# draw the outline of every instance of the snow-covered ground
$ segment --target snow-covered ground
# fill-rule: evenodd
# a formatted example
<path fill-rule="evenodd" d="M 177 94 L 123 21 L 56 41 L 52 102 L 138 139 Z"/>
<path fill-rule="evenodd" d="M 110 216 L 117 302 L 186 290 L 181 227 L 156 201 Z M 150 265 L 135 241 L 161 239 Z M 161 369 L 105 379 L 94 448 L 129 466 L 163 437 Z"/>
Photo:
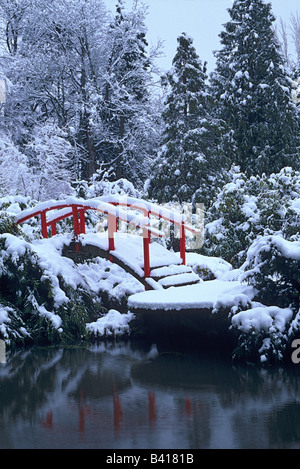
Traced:
<path fill-rule="evenodd" d="M 38 225 L 25 223 L 21 226 L 25 236 L 17 236 L 7 233 L 0 235 L 0 240 L 5 240 L 4 248 L 0 253 L 0 269 L 4 269 L 7 258 L 22 270 L 21 258 L 27 251 L 34 255 L 44 277 L 50 281 L 54 302 L 54 311 L 48 311 L 43 304 L 35 304 L 37 314 L 48 318 L 58 331 L 62 326 L 62 321 L 56 310 L 70 300 L 61 286 L 60 277 L 75 290 L 80 288 L 99 297 L 104 293 L 114 300 L 114 304 L 123 304 L 123 309 L 111 309 L 105 314 L 99 312 L 99 319 L 86 325 L 88 331 L 98 336 L 121 335 L 130 331 L 130 324 L 137 309 L 163 310 L 171 314 L 171 310 L 197 310 L 210 309 L 212 314 L 225 307 L 231 318 L 232 326 L 241 333 L 264 332 L 268 335 L 285 333 L 292 321 L 293 313 L 290 307 L 266 306 L 255 301 L 256 290 L 249 284 L 243 266 L 236 270 L 227 262 L 220 258 L 206 256 L 195 253 L 186 253 L 187 266 L 183 265 L 179 253 L 169 251 L 159 242 L 152 241 L 150 248 L 150 282 L 153 290 L 145 291 L 144 283 L 116 264 L 110 262 L 106 259 L 99 257 L 77 263 L 62 255 L 63 247 L 71 242 L 73 238 L 72 233 L 59 234 L 51 238 L 41 240 L 37 233 Z M 143 237 L 136 234 L 119 232 L 115 234 L 115 256 L 143 279 L 144 262 L 143 247 Z M 273 235 L 271 240 L 267 237 L 259 237 L 247 253 L 259 261 L 261 253 L 267 249 L 271 241 L 284 258 L 299 259 L 300 245 L 298 241 L 288 241 L 281 237 Z M 93 245 L 108 250 L 107 232 L 96 232 L 92 225 L 86 234 L 78 236 L 82 245 Z M 14 310 L 4 302 L 0 307 L 0 331 L 4 340 Z M 12 216 L 18 215 L 20 211 L 19 201 L 14 198 L 6 212 Z M 197 279 L 197 284 L 181 286 L 183 277 L 193 280 Z M 128 310 L 124 315 L 124 299 L 127 300 Z M 263 344 L 268 347 L 267 338 Z"/>
<path fill-rule="evenodd" d="M 50 279 L 53 287 L 55 303 L 57 307 L 67 301 L 66 295 L 60 287 L 58 276 L 62 276 L 75 290 L 78 286 L 85 287 L 96 293 L 103 291 L 120 301 L 124 296 L 128 297 L 128 314 L 122 314 L 114 309 L 109 311 L 107 315 L 87 325 L 88 331 L 93 331 L 99 336 L 111 333 L 117 335 L 128 332 L 133 315 L 129 310 L 142 309 L 158 309 L 168 311 L 175 310 L 198 309 L 211 309 L 213 313 L 224 306 L 233 313 L 232 324 L 242 331 L 265 329 L 283 329 L 293 314 L 289 309 L 272 308 L 253 303 L 255 292 L 253 288 L 242 281 L 243 270 L 233 270 L 231 265 L 221 259 L 187 252 L 187 263 L 196 272 L 209 271 L 215 279 L 209 280 L 200 280 L 198 284 L 145 291 L 144 285 L 119 266 L 99 257 L 87 262 L 75 264 L 71 259 L 61 256 L 63 244 L 68 244 L 71 239 L 70 235 L 58 235 L 52 238 L 35 240 L 32 244 L 12 235 L 6 235 L 6 252 L 13 254 L 16 262 L 28 247 L 37 254 L 39 265 Z M 137 272 L 142 275 L 143 256 L 142 245 L 142 237 L 138 236 L 120 234 L 116 239 L 116 250 L 114 254 Z M 151 265 L 156 268 L 169 262 L 173 265 L 174 271 L 182 264 L 178 253 L 167 251 L 160 245 L 154 242 L 150 246 Z M 90 233 L 81 237 L 82 244 L 92 244 L 107 249 L 107 235 Z M 40 314 L 48 316 L 55 327 L 60 328 L 60 318 L 40 306 Z M 0 328 L 7 320 L 7 307 L 0 307 Z M 245 310 L 237 313 L 240 306 Z"/>

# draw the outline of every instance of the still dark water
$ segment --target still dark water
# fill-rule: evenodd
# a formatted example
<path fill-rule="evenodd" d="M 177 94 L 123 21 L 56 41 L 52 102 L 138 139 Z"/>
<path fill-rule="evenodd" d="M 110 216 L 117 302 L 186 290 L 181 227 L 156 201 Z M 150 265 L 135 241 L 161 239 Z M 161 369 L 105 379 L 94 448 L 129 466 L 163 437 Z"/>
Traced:
<path fill-rule="evenodd" d="M 300 365 L 284 369 L 274 368 L 263 371 L 251 366 L 234 367 L 230 361 L 216 357 L 206 357 L 201 353 L 159 353 L 155 346 L 143 348 L 127 343 L 121 343 L 69 349 L 28 349 L 6 354 L 6 363 L 0 365 L 0 449 L 89 448 L 126 449 L 271 448 L 300 448 Z"/>

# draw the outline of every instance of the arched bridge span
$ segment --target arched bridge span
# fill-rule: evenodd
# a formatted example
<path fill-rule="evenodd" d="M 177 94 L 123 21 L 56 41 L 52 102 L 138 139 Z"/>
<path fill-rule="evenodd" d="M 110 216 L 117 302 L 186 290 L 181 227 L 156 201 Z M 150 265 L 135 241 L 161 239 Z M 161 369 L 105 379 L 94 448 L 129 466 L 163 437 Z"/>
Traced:
<path fill-rule="evenodd" d="M 72 218 L 74 232 L 75 244 L 79 250 L 78 240 L 80 235 L 86 235 L 85 213 L 91 209 L 107 216 L 107 224 L 108 252 L 113 254 L 115 250 L 115 235 L 118 230 L 118 220 L 139 228 L 142 232 L 144 279 L 150 278 L 151 263 L 150 262 L 150 252 L 151 236 L 158 237 L 163 237 L 164 233 L 151 224 L 151 217 L 153 216 L 179 227 L 180 237 L 180 256 L 182 265 L 186 265 L 185 232 L 189 231 L 195 235 L 201 233 L 198 229 L 186 223 L 185 216 L 177 212 L 156 204 L 144 200 L 131 197 L 115 195 L 109 195 L 86 200 L 72 197 L 62 200 L 54 200 L 38 203 L 35 207 L 22 211 L 16 218 L 16 222 L 20 224 L 36 216 L 40 217 L 41 223 L 41 230 L 43 238 L 48 238 L 49 234 L 53 236 L 57 234 L 57 223 L 67 218 Z M 113 261 L 113 255 L 109 259 Z"/>

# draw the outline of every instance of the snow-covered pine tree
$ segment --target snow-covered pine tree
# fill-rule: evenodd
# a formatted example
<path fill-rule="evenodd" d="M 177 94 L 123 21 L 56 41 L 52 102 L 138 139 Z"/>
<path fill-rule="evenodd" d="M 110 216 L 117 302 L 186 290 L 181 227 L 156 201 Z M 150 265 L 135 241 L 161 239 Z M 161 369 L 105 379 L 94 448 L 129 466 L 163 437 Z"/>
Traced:
<path fill-rule="evenodd" d="M 220 131 L 219 122 L 211 117 L 209 112 L 211 103 L 211 99 L 207 91 L 206 80 L 206 64 L 203 65 L 196 52 L 192 39 L 186 33 L 182 33 L 177 39 L 178 43 L 177 51 L 172 63 L 173 67 L 162 79 L 162 83 L 166 90 L 165 107 L 163 114 L 164 128 L 160 150 L 154 168 L 154 175 L 150 182 L 148 190 L 151 197 L 160 201 L 168 201 L 173 200 L 181 202 L 189 202 L 195 199 L 196 193 L 198 202 L 204 202 L 212 197 L 212 190 L 213 182 L 218 179 L 217 175 L 220 170 L 222 162 L 217 141 L 217 136 Z"/>
<path fill-rule="evenodd" d="M 300 16 L 297 14 L 291 16 L 291 24 L 290 28 L 292 35 L 292 44 L 294 45 L 295 55 L 288 54 L 288 58 L 290 67 L 292 71 L 294 92 L 293 93 L 293 100 L 298 107 L 300 106 Z M 282 38 L 286 42 L 288 42 L 288 34 L 285 27 L 284 32 L 286 36 Z"/>
<path fill-rule="evenodd" d="M 229 147 L 229 156 L 233 164 L 238 164 L 242 170 L 248 174 L 269 174 L 274 171 L 278 171 L 283 167 L 288 165 L 296 168 L 299 163 L 299 116 L 295 105 L 292 100 L 292 82 L 286 72 L 273 27 L 274 17 L 271 11 L 271 5 L 266 3 L 262 0 L 235 0 L 231 9 L 229 9 L 230 21 L 226 23 L 224 31 L 220 34 L 222 49 L 216 53 L 216 69 L 211 81 L 213 92 L 217 101 L 216 115 L 225 120 L 228 126 L 228 131 L 232 133 L 232 143 Z"/>
<path fill-rule="evenodd" d="M 116 14 L 114 20 L 111 24 L 108 40 L 109 54 L 103 81 L 103 94 L 104 98 L 101 107 L 102 133 L 98 148 L 100 161 L 107 163 L 107 166 L 114 169 L 116 179 L 127 178 L 139 186 L 149 173 L 150 159 L 159 134 L 157 122 L 159 118 L 153 98 L 149 90 L 153 84 L 151 72 L 153 58 L 147 50 L 148 43 L 146 39 L 145 12 L 136 4 L 132 11 L 126 11 L 123 0 L 118 0 L 116 7 Z"/>

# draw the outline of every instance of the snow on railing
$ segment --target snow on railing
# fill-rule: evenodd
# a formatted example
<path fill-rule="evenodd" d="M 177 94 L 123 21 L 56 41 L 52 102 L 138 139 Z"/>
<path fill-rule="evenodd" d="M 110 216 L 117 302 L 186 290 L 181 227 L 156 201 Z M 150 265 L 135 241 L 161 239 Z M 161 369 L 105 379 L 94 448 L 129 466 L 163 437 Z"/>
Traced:
<path fill-rule="evenodd" d="M 52 236 L 56 234 L 56 223 L 68 217 L 73 217 L 73 223 L 75 239 L 77 241 L 79 234 L 85 234 L 85 210 L 95 210 L 107 215 L 107 227 L 109 243 L 109 251 L 115 250 L 114 241 L 114 233 L 117 232 L 117 219 L 142 229 L 143 235 L 144 257 L 144 267 L 145 277 L 149 277 L 150 273 L 150 268 L 149 247 L 151 234 L 158 237 L 163 237 L 165 233 L 151 225 L 150 214 L 180 227 L 180 255 L 183 263 L 186 264 L 185 251 L 185 231 L 187 230 L 193 233 L 201 233 L 192 226 L 186 224 L 186 219 L 184 215 L 148 201 L 126 196 L 111 195 L 93 198 L 86 200 L 72 197 L 62 200 L 51 200 L 39 203 L 35 207 L 22 211 L 16 218 L 16 222 L 20 224 L 36 216 L 41 216 L 42 237 L 48 238 L 48 228 L 50 225 Z M 78 242 L 76 245 L 79 250 Z"/>

